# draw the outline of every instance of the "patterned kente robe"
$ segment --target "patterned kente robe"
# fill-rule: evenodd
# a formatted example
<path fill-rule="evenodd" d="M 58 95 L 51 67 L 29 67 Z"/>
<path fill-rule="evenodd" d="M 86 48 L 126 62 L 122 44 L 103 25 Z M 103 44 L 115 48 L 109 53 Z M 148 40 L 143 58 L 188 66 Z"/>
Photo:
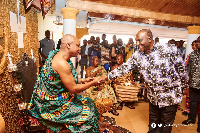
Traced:
<path fill-rule="evenodd" d="M 94 103 L 93 103 L 92 99 L 75 94 L 71 94 L 62 82 L 59 75 L 53 70 L 52 65 L 52 61 L 53 57 L 57 54 L 58 50 L 53 50 L 55 51 L 51 51 L 40 73 L 37 78 L 37 80 L 35 84 L 34 89 L 30 103 L 28 107 L 30 113 L 33 117 L 37 118 L 38 121 L 46 126 L 52 130 L 58 132 L 65 126 L 73 133 L 94 132 L 100 132 L 98 121 L 99 114 Z M 76 83 L 78 82 L 77 73 L 70 59 L 68 62 L 71 68 L 71 71 Z"/>

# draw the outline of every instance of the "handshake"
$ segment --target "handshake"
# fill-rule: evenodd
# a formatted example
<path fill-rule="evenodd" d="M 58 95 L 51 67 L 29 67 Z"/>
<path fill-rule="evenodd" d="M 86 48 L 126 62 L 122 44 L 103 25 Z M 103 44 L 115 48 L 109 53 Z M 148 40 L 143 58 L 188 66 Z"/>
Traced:
<path fill-rule="evenodd" d="M 92 84 L 96 86 L 101 86 L 99 85 L 106 83 L 104 82 L 108 80 L 108 78 L 106 74 L 96 77 L 92 77 L 94 78 L 90 77 L 87 78 L 83 81 L 86 83 L 92 82 Z"/>

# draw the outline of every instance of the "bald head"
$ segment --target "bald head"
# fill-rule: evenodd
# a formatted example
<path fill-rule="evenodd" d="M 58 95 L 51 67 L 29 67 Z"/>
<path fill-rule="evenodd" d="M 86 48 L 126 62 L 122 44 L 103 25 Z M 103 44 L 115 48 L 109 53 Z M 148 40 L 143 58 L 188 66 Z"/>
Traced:
<path fill-rule="evenodd" d="M 122 54 L 118 54 L 116 58 L 116 61 L 118 65 L 124 64 L 123 63 L 124 59 L 123 61 L 123 55 Z"/>
<path fill-rule="evenodd" d="M 61 48 L 62 48 L 64 44 L 71 44 L 79 39 L 76 38 L 76 37 L 70 34 L 67 34 L 64 36 L 63 37 L 61 40 Z"/>
<path fill-rule="evenodd" d="M 140 52 L 147 52 L 147 54 L 149 54 L 152 48 L 154 43 L 153 39 L 153 35 L 150 29 L 144 29 L 140 30 L 136 35 L 136 39 L 135 37 L 136 43 L 136 45 L 140 47 L 139 48 Z"/>
<path fill-rule="evenodd" d="M 143 29 L 138 32 L 139 33 L 146 33 L 146 35 L 152 39 L 153 39 L 153 35 L 150 29 Z"/>

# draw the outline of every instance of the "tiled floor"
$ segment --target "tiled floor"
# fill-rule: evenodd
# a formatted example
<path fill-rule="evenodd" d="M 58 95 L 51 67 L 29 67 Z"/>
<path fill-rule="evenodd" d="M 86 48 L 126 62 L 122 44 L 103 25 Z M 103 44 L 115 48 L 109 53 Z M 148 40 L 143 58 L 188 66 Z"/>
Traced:
<path fill-rule="evenodd" d="M 119 114 L 120 114 L 119 116 L 115 116 L 110 113 L 105 113 L 104 116 L 114 117 L 117 123 L 117 125 L 123 127 L 127 129 L 133 133 L 147 133 L 148 129 L 149 112 L 149 108 L 148 103 L 147 103 L 143 101 L 138 101 L 140 102 L 135 103 L 136 108 L 134 109 L 130 109 L 127 107 L 123 107 L 123 110 L 118 110 Z M 172 129 L 172 133 L 197 133 L 196 128 L 197 130 L 197 124 L 195 124 L 191 126 L 184 126 L 182 125 L 182 121 L 187 119 L 187 116 L 183 116 L 181 113 L 183 112 L 179 110 L 178 110 L 176 114 L 176 119 L 175 117 L 174 125 Z M 184 108 L 185 102 L 185 96 L 183 99 L 183 102 L 180 104 L 182 108 Z M 176 125 L 177 127 L 174 126 Z"/>

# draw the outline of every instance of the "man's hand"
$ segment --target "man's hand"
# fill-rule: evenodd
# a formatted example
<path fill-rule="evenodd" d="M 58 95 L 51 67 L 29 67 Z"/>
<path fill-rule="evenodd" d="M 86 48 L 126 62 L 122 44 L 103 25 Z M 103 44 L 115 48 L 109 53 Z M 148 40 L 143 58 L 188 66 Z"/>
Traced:
<path fill-rule="evenodd" d="M 101 85 L 103 80 L 101 76 L 97 76 L 99 77 L 95 77 L 93 81 L 96 86 L 97 86 Z"/>
<path fill-rule="evenodd" d="M 185 95 L 189 92 L 189 88 L 188 88 L 184 90 L 183 91 L 183 95 Z"/>
<path fill-rule="evenodd" d="M 101 76 L 102 80 L 102 82 L 104 82 L 108 80 L 108 78 L 106 74 L 105 74 Z"/>

